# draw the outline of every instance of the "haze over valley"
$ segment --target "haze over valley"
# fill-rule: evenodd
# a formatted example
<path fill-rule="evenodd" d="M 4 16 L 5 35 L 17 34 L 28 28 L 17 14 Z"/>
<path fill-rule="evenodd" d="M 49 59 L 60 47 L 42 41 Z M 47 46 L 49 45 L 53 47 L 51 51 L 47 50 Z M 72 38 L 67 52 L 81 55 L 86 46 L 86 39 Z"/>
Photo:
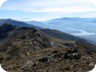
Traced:
<path fill-rule="evenodd" d="M 33 21 L 28 21 L 27 23 L 42 27 L 47 28 L 56 29 L 61 31 L 64 32 L 77 36 L 91 40 L 95 42 L 96 42 L 96 29 L 95 31 L 96 27 L 96 18 L 69 18 L 65 17 L 67 18 L 63 17 L 65 18 L 59 18 L 47 21 L 43 22 Z"/>

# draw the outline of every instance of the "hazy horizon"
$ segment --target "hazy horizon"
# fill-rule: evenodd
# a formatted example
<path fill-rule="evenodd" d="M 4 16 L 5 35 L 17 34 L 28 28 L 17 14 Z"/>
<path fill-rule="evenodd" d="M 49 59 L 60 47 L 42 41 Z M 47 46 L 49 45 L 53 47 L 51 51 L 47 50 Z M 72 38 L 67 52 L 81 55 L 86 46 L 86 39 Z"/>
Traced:
<path fill-rule="evenodd" d="M 0 19 L 4 19 L 11 18 L 16 20 L 27 21 L 34 20 L 39 21 L 43 21 L 57 18 L 66 17 L 74 17 L 89 18 L 95 18 L 96 16 L 96 1 L 94 0 L 34 0 L 36 1 L 32 0 L 0 0 Z"/>

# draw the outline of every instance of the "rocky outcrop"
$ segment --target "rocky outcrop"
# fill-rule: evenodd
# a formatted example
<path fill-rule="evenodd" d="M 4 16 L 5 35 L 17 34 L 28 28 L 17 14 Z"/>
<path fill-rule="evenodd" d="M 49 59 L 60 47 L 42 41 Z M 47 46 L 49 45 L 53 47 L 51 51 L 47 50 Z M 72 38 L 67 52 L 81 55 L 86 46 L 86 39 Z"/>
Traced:
<path fill-rule="evenodd" d="M 70 50 L 65 53 L 64 58 L 66 59 L 75 60 L 79 60 L 81 57 L 81 53 L 77 50 L 79 49 L 73 49 L 75 50 Z"/>

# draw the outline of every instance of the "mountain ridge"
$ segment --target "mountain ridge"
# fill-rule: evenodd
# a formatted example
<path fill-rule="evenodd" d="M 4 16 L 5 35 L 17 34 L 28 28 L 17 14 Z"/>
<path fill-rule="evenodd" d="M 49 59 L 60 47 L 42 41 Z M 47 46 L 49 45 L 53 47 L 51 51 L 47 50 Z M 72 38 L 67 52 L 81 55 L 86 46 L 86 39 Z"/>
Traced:
<path fill-rule="evenodd" d="M 19 21 L 11 19 L 0 19 L 0 25 L 6 24 L 10 24 L 22 27 L 33 27 L 37 29 L 41 29 L 41 27 L 35 26 L 22 21 Z"/>
<path fill-rule="evenodd" d="M 54 37 L 53 37 L 50 35 L 46 34 L 47 32 L 44 33 L 44 32 L 34 28 L 26 27 L 19 27 L 12 25 L 2 25 L 4 26 L 0 26 L 2 29 L 2 27 L 4 28 L 5 27 L 6 29 L 11 27 L 15 29 L 13 29 L 7 32 L 7 37 L 0 41 L 0 61 L 1 65 L 6 71 L 11 72 L 39 72 L 37 71 L 42 72 L 40 71 L 45 72 L 60 72 L 75 71 L 80 72 L 81 69 L 83 71 L 81 72 L 85 72 L 93 68 L 96 60 L 96 47 L 93 45 L 89 43 L 83 42 L 78 41 L 73 39 L 74 40 L 68 39 L 62 39 Z M 74 66 L 78 66 L 81 68 L 76 67 Z M 68 34 L 67 36 L 72 36 Z M 51 29 L 50 31 L 52 31 Z M 6 27 L 7 26 L 9 27 Z M 54 30 L 53 31 L 54 33 Z M 66 33 L 65 34 L 66 36 Z"/>

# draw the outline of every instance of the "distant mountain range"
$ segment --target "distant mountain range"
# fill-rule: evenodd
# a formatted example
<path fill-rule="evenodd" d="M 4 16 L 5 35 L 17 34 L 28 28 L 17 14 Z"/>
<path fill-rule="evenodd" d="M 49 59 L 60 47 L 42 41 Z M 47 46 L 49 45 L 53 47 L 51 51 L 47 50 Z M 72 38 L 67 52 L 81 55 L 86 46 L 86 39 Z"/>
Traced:
<path fill-rule="evenodd" d="M 91 41 L 92 40 L 96 45 L 96 18 L 69 18 L 65 17 L 67 18 L 63 17 L 65 18 L 59 18 L 47 21 L 43 22 L 33 21 L 28 21 L 27 23 L 34 25 L 39 26 L 46 28 L 54 29 L 59 30 L 63 32 L 64 32 L 74 35 L 79 36 L 79 37 L 88 39 L 88 42 L 90 40 Z"/>
<path fill-rule="evenodd" d="M 45 28 L 52 28 L 52 29 L 57 29 L 64 32 L 67 32 L 67 33 L 76 33 L 76 32 L 78 33 L 78 32 L 80 32 L 80 31 L 78 31 L 78 29 L 80 30 L 81 29 L 89 32 L 96 32 L 95 28 L 96 29 L 96 18 L 92 18 L 92 19 L 91 18 L 58 18 L 58 19 L 53 19 L 53 20 L 45 21 L 45 22 L 38 22 L 38 21 L 29 21 L 27 23 L 33 24 L 32 25 L 37 25 L 37 26 L 40 26 Z M 75 29 L 77 29 L 75 30 Z M 77 30 L 77 31 L 76 30 Z"/>

